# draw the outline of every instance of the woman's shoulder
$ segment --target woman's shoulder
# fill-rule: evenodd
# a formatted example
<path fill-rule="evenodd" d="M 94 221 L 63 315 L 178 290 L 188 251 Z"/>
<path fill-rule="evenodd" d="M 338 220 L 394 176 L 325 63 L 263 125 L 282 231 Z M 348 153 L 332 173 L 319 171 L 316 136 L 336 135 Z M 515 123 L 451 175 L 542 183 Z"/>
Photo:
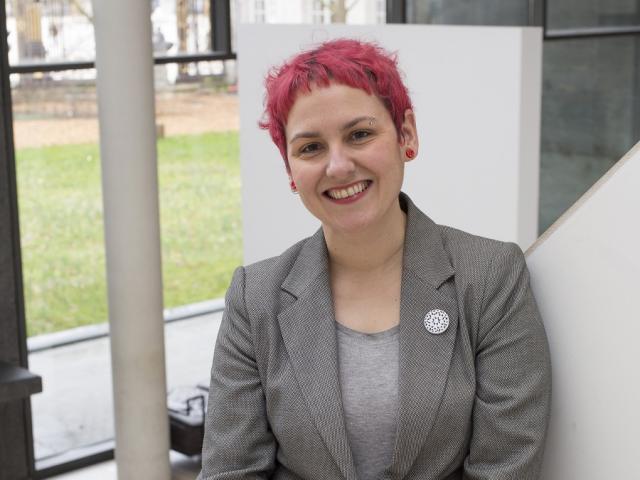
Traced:
<path fill-rule="evenodd" d="M 458 277 L 466 277 L 470 280 L 485 280 L 489 269 L 508 270 L 525 268 L 525 259 L 522 250 L 516 243 L 484 237 L 451 227 L 442 225 L 438 225 L 442 239 L 443 246 Z"/>
<path fill-rule="evenodd" d="M 460 275 L 467 275 L 472 279 L 482 279 L 490 266 L 500 259 L 507 263 L 524 263 L 524 257 L 521 249 L 514 242 L 502 241 L 477 235 L 452 227 L 436 223 L 417 207 L 413 204 L 408 196 L 401 194 L 401 201 L 405 206 L 408 216 L 407 233 L 412 246 L 420 251 L 420 255 L 428 255 L 436 257 L 440 263 L 448 263 L 454 269 L 459 280 Z"/>
<path fill-rule="evenodd" d="M 321 255 L 316 254 L 315 258 L 310 252 L 324 251 L 324 241 L 320 230 L 314 235 L 301 240 L 288 248 L 279 255 L 264 259 L 238 268 L 242 270 L 243 292 L 244 299 L 248 307 L 253 306 L 260 310 L 272 310 L 282 298 L 282 292 L 293 272 L 309 270 L 307 276 L 311 276 L 313 268 L 317 271 L 320 266 L 316 264 L 320 261 Z"/>
<path fill-rule="evenodd" d="M 438 225 L 443 241 L 443 247 L 454 255 L 462 257 L 471 257 L 490 258 L 502 252 L 516 250 L 521 253 L 523 252 L 516 243 L 508 241 L 504 241 L 478 235 L 452 227 L 444 225 Z"/>

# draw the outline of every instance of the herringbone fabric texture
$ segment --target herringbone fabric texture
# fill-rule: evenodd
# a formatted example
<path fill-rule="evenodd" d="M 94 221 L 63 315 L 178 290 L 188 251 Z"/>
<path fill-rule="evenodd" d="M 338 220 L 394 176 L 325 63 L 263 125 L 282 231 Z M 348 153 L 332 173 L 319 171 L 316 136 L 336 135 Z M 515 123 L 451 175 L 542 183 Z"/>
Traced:
<path fill-rule="evenodd" d="M 407 217 L 402 278 L 398 394 L 398 424 L 393 459 L 384 479 L 457 480 L 531 480 L 538 479 L 550 407 L 550 364 L 546 335 L 529 286 L 528 274 L 522 253 L 516 245 L 473 236 L 455 229 L 436 225 L 401 194 L 401 201 Z M 226 308 L 215 349 L 200 480 L 227 479 L 357 479 L 347 438 L 338 379 L 337 346 L 325 242 L 321 229 L 314 236 L 295 245 L 280 256 L 236 270 L 226 298 Z M 449 326 L 441 335 L 428 332 L 423 324 L 426 313 L 442 309 L 449 318 Z"/>

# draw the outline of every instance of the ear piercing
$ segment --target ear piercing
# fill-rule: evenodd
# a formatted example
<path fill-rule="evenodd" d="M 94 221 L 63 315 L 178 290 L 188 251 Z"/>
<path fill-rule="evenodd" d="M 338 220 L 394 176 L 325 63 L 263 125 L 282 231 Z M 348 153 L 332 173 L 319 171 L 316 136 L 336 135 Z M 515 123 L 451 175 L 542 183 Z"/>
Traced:
<path fill-rule="evenodd" d="M 408 159 L 412 159 L 414 158 L 416 154 L 414 150 L 410 148 L 407 148 L 405 152 L 405 154 Z"/>
<path fill-rule="evenodd" d="M 297 194 L 298 192 L 297 187 L 293 179 L 291 177 L 290 180 L 290 187 L 291 191 L 293 194 Z"/>

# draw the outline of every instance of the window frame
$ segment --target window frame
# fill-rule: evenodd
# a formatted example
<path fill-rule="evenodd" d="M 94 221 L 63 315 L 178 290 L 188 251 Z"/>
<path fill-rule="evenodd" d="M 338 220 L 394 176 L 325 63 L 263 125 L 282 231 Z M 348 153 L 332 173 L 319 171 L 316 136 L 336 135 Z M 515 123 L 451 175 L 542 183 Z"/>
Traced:
<path fill-rule="evenodd" d="M 0 251 L 4 256 L 11 257 L 13 269 L 3 269 L 0 276 L 3 282 L 14 287 L 14 296 L 7 302 L 7 306 L 0 304 L 0 330 L 7 333 L 0 337 L 1 352 L 6 352 L 11 358 L 0 356 L 0 360 L 11 361 L 26 369 L 28 364 L 27 336 L 22 276 L 21 257 L 13 132 L 13 108 L 11 98 L 10 75 L 75 70 L 95 69 L 95 61 L 67 62 L 38 62 L 10 65 L 8 61 L 8 46 L 6 0 L 0 6 L 0 168 L 6 171 L 8 184 L 7 197 L 0 199 L 0 206 L 5 202 L 7 206 L 6 230 L 11 237 L 11 242 L 7 247 L 1 246 Z M 21 419 L 21 433 L 25 440 L 24 444 L 14 443 L 15 453 L 25 452 L 29 478 L 42 479 L 79 469 L 114 458 L 115 441 L 109 440 L 96 445 L 84 446 L 53 459 L 35 460 L 30 402 L 28 398 L 17 405 Z M 210 4 L 211 38 L 212 52 L 154 57 L 154 65 L 175 64 L 236 59 L 236 53 L 232 51 L 231 36 L 231 9 L 230 0 L 208 0 Z M 4 209 L 0 214 L 4 217 Z"/>

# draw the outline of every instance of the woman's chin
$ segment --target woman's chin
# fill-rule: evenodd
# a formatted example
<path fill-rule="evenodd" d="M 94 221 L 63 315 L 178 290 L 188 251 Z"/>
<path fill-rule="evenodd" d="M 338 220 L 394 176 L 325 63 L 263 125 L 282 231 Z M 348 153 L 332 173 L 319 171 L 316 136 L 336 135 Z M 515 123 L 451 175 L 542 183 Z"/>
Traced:
<path fill-rule="evenodd" d="M 376 222 L 369 218 L 361 216 L 354 218 L 346 218 L 339 221 L 334 220 L 322 222 L 325 232 L 329 231 L 335 234 L 338 234 L 342 236 L 355 235 L 360 235 L 366 233 L 366 232 L 375 230 Z"/>

